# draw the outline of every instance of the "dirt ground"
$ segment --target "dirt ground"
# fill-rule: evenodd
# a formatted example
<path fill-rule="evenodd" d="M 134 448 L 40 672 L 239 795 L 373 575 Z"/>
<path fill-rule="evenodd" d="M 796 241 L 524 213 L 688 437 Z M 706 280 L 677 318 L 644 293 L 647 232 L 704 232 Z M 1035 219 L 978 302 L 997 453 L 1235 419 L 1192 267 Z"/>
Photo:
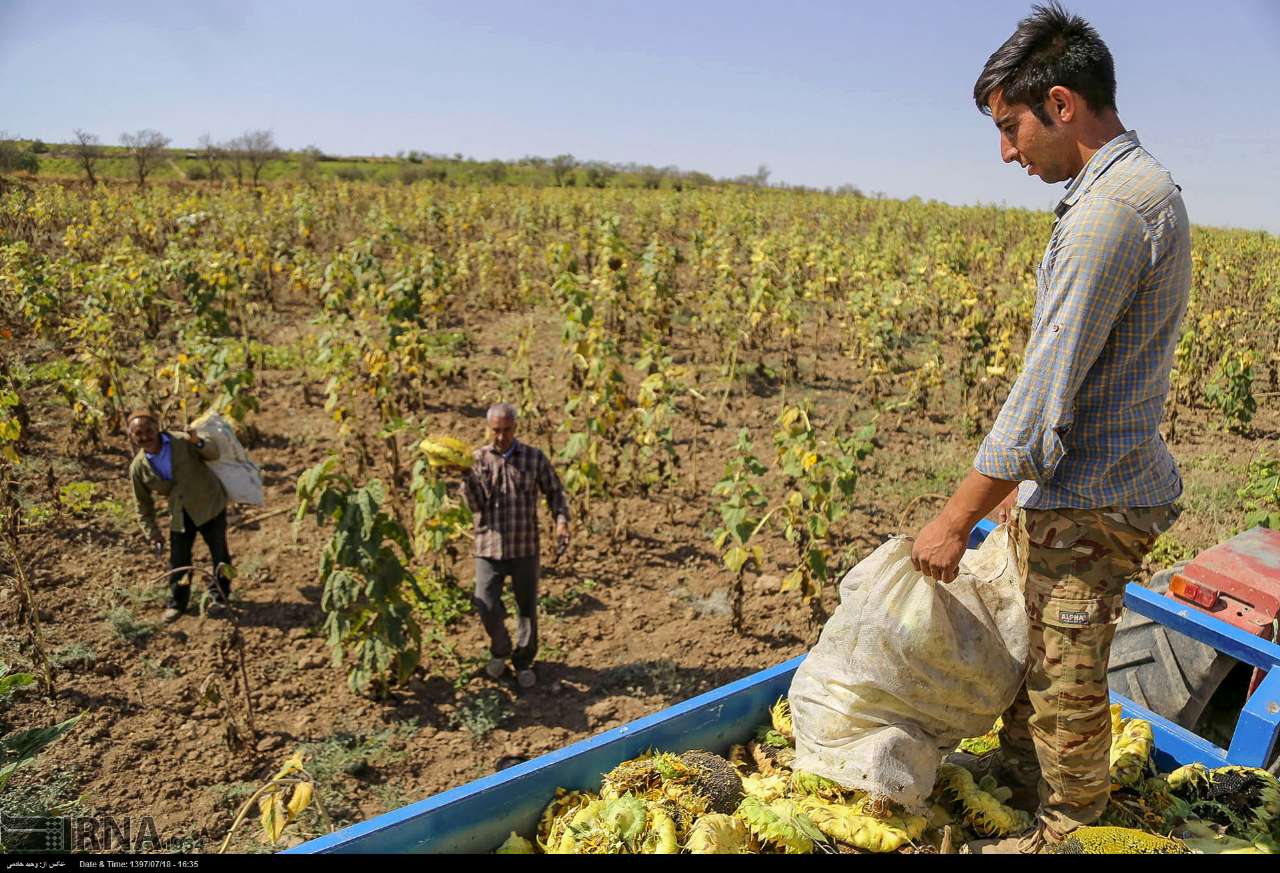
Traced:
<path fill-rule="evenodd" d="M 122 438 L 103 451 L 80 455 L 68 439 L 64 412 L 53 402 L 34 409 L 31 452 L 48 464 L 51 493 L 70 480 L 90 480 L 125 513 L 64 513 L 30 533 L 27 543 L 47 647 L 59 662 L 53 699 L 31 695 L 6 715 L 17 726 L 44 724 L 85 713 L 76 729 L 15 778 L 8 791 L 24 790 L 118 817 L 152 815 L 165 850 L 216 851 L 243 800 L 296 749 L 303 750 L 330 815 L 340 823 L 359 821 L 610 728 L 804 652 L 815 636 L 806 607 L 777 589 L 791 556 L 782 538 L 769 539 L 765 572 L 748 575 L 745 633 L 730 630 L 729 578 L 707 536 L 716 519 L 711 492 L 741 426 L 751 427 L 760 457 L 771 460 L 771 425 L 784 398 L 775 386 L 760 386 L 677 432 L 685 447 L 696 436 L 698 453 L 675 495 L 658 503 L 624 500 L 616 538 L 601 519 L 577 525 L 570 553 L 544 567 L 539 685 L 520 693 L 511 674 L 496 682 L 482 675 L 486 644 L 477 619 L 469 614 L 443 632 L 441 647 L 420 675 L 389 700 L 377 701 L 352 693 L 317 631 L 323 619 L 316 567 L 325 535 L 308 519 L 294 536 L 290 511 L 244 525 L 244 519 L 293 506 L 296 475 L 325 456 L 336 439 L 320 386 L 296 371 L 260 373 L 261 413 L 252 420 L 263 436 L 251 451 L 265 473 L 266 507 L 232 514 L 231 548 L 238 567 L 235 619 L 189 615 L 162 626 L 165 564 L 146 550 L 134 523 L 126 470 L 131 456 Z M 976 446 L 944 408 L 931 417 L 880 417 L 876 452 L 865 464 L 852 515 L 841 528 L 860 557 L 890 534 L 918 529 L 967 468 Z M 1264 400 L 1252 434 L 1238 437 L 1212 429 L 1196 416 L 1174 449 L 1187 477 L 1186 514 L 1175 532 L 1179 545 L 1199 549 L 1231 533 L 1241 518 L 1233 494 L 1256 447 L 1276 439 L 1280 418 L 1273 401 Z M 479 331 L 469 365 L 472 378 L 441 393 L 430 429 L 480 440 L 482 423 L 477 413 L 494 394 L 516 331 L 499 318 Z M 235 752 L 224 742 L 223 708 L 200 697 L 211 675 L 233 690 L 238 673 L 237 623 L 242 640 L 257 737 Z M 873 417 L 851 400 L 856 371 L 834 355 L 802 389 L 821 419 L 858 425 Z M 558 326 L 546 317 L 535 373 L 559 367 Z M 15 597 L 4 591 L 5 649 L 23 650 Z M 231 844 L 242 851 L 262 851 L 254 815 Z M 308 312 L 283 313 L 279 337 L 300 336 Z M 321 831 L 319 820 L 311 815 L 287 832 L 292 843 Z M 465 585 L 473 575 L 465 558 L 457 570 Z"/>

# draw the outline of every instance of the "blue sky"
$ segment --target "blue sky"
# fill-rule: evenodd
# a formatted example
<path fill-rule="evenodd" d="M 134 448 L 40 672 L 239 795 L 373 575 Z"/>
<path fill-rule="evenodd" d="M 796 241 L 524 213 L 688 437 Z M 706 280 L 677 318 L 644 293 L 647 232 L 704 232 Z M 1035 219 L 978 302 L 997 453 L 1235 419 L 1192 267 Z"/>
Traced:
<path fill-rule="evenodd" d="M 0 0 L 0 127 L 15 135 L 65 142 L 79 126 L 114 144 L 122 131 L 156 127 L 182 146 L 207 133 L 224 140 L 247 129 L 270 128 L 285 147 L 317 146 L 336 154 L 388 154 L 411 149 L 488 159 L 568 152 L 582 159 L 676 165 L 731 177 L 768 164 L 774 180 L 822 187 L 849 183 L 893 196 L 1049 208 L 1061 192 L 999 161 L 995 127 L 973 107 L 970 90 L 982 64 L 1029 10 L 1030 2 L 719 2 L 493 2 L 471 4 L 372 0 L 363 3 L 116 0 L 112 2 Z M 1195 223 L 1280 231 L 1280 114 L 1273 102 L 1280 75 L 1280 2 L 1276 0 L 1163 0 L 1076 0 L 1067 6 L 1094 22 L 1116 57 L 1120 117 L 1175 174 Z"/>

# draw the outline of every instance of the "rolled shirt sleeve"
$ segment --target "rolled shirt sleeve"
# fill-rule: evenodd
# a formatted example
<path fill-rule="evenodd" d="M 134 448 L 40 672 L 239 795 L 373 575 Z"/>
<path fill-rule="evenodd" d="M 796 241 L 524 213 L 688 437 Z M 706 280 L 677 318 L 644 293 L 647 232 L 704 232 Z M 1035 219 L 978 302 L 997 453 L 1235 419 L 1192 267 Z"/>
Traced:
<path fill-rule="evenodd" d="M 135 464 L 131 474 L 132 486 L 139 525 L 144 535 L 149 540 L 155 539 L 161 536 L 156 517 L 156 509 L 154 497 L 142 478 L 141 472 Z"/>
<path fill-rule="evenodd" d="M 546 499 L 548 507 L 557 522 L 563 522 L 567 524 L 569 520 L 569 506 L 561 482 L 550 461 L 543 455 L 541 459 L 538 480 L 539 487 Z"/>
<path fill-rule="evenodd" d="M 1106 198 L 1098 198 L 1085 213 L 1069 214 L 1060 226 L 1047 258 L 1052 264 L 1044 273 L 1050 277 L 1041 289 L 1021 372 L 974 461 L 975 470 L 990 477 L 1008 481 L 1049 482 L 1068 450 L 1076 396 L 1121 316 L 1130 305 L 1141 274 L 1150 267 L 1150 245 L 1144 220 L 1131 206 Z"/>
<path fill-rule="evenodd" d="M 480 475 L 483 463 L 482 452 L 476 451 L 473 458 L 473 466 L 462 475 L 462 493 L 468 506 L 474 515 L 479 516 L 486 507 L 486 492 Z"/>

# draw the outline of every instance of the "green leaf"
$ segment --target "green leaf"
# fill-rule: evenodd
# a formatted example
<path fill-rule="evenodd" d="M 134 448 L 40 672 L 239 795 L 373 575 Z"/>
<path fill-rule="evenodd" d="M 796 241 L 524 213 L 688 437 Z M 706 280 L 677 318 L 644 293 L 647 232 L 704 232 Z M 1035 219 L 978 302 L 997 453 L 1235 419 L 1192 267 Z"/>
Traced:
<path fill-rule="evenodd" d="M 0 756 L 8 761 L 0 770 L 0 790 L 4 787 L 14 772 L 22 765 L 35 757 L 47 746 L 59 739 L 73 728 L 83 713 L 53 726 L 31 729 L 0 738 Z"/>
<path fill-rule="evenodd" d="M 349 544 L 350 536 L 349 531 L 343 528 L 337 528 L 332 536 L 329 544 L 333 554 L 341 561 L 345 556 L 345 552 Z"/>
<path fill-rule="evenodd" d="M 828 570 L 825 555 L 821 549 L 810 549 L 807 556 L 807 561 L 812 571 L 815 578 L 819 580 L 825 580 L 828 576 Z"/>
<path fill-rule="evenodd" d="M 354 581 L 350 574 L 343 570 L 335 570 L 328 575 L 322 596 L 321 608 L 327 612 L 332 612 L 345 606 L 350 602 L 350 590 Z"/>
<path fill-rule="evenodd" d="M 746 522 L 746 509 L 734 503 L 721 504 L 721 516 L 725 527 L 731 529 L 736 529 Z"/>
<path fill-rule="evenodd" d="M 355 506 L 358 512 L 357 519 L 359 526 L 361 539 L 367 541 L 372 538 L 374 526 L 378 515 L 378 505 L 374 496 L 366 487 L 358 491 L 355 496 Z"/>
<path fill-rule="evenodd" d="M 1247 514 L 1242 525 L 1246 529 L 1259 526 L 1275 530 L 1280 530 L 1280 511 L 1257 510 Z"/>
<path fill-rule="evenodd" d="M 838 477 L 835 483 L 842 496 L 848 497 L 852 495 L 857 485 L 857 474 L 851 474 Z"/>
<path fill-rule="evenodd" d="M 820 830 L 808 816 L 802 813 L 791 815 L 790 821 L 793 826 L 805 836 L 815 843 L 822 844 L 828 843 L 828 839 L 825 833 Z"/>
<path fill-rule="evenodd" d="M 412 548 L 408 534 L 401 525 L 393 520 L 388 520 L 383 526 L 383 532 L 387 539 L 395 543 L 401 550 L 402 554 L 407 556 L 412 553 Z"/>
<path fill-rule="evenodd" d="M 303 472 L 298 481 L 297 491 L 300 498 L 306 498 L 314 493 L 320 481 L 326 477 L 337 463 L 337 458 L 331 455 L 324 460 Z"/>
<path fill-rule="evenodd" d="M 583 453 L 587 446 L 590 436 L 586 432 L 572 433 L 560 453 L 560 458 L 562 462 L 571 462 L 575 460 Z"/>
<path fill-rule="evenodd" d="M 752 556 L 749 551 L 739 546 L 735 546 L 728 550 L 723 557 L 724 565 L 735 575 L 739 573 L 744 565 Z"/>
<path fill-rule="evenodd" d="M 0 699 L 8 698 L 12 694 L 21 689 L 35 684 L 36 680 L 33 674 L 25 673 L 15 673 L 17 674 L 7 675 L 0 677 Z"/>

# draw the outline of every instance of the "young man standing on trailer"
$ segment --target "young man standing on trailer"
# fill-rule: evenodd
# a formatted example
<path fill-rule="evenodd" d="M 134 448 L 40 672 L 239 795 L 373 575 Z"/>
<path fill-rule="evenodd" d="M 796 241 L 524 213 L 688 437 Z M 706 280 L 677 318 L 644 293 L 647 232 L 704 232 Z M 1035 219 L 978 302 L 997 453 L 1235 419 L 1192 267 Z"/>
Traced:
<path fill-rule="evenodd" d="M 1111 644 L 1123 606 L 1123 591 L 1157 536 L 1173 523 L 1182 486 L 1180 474 L 1158 430 L 1191 281 L 1190 227 L 1179 188 L 1116 114 L 1114 60 L 1091 25 L 1054 3 L 1037 7 L 988 61 L 974 88 L 975 102 L 997 125 L 1001 158 L 1052 184 L 1069 181 L 1037 278 L 1036 302 L 1022 370 L 966 477 L 939 516 L 920 531 L 912 553 L 917 570 L 945 583 L 954 580 L 971 526 L 998 506 L 1018 545 L 1031 628 L 1031 663 L 1024 689 L 1006 713 L 995 771 L 1029 807 L 1038 798 L 1036 829 L 1019 844 L 1024 852 L 1043 852 L 1076 828 L 1096 822 L 1108 803 L 1110 726 L 1106 672 Z"/>

